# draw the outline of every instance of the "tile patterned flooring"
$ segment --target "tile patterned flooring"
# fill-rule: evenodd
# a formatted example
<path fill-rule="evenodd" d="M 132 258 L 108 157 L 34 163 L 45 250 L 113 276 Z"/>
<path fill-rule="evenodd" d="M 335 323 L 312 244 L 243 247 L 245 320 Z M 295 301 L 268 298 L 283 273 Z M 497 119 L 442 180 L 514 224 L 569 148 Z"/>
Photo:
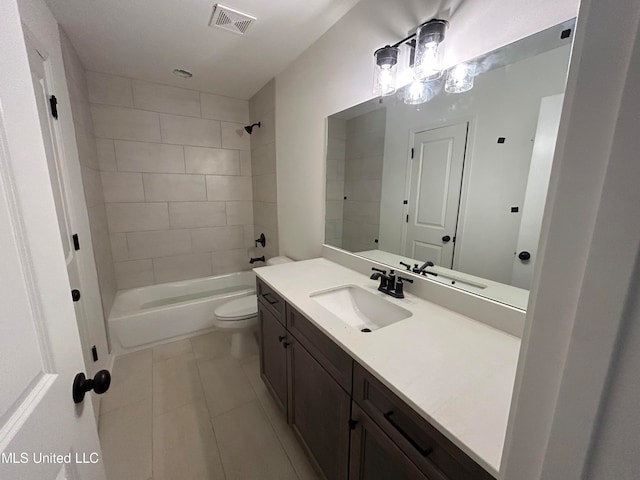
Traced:
<path fill-rule="evenodd" d="M 103 399 L 99 425 L 99 432 L 108 480 L 319 480 L 320 476 L 315 471 L 306 453 L 267 390 L 259 375 L 259 360 L 257 356 L 237 360 L 230 356 L 230 333 L 218 331 L 166 344 L 117 358 L 113 370 L 113 383 Z"/>

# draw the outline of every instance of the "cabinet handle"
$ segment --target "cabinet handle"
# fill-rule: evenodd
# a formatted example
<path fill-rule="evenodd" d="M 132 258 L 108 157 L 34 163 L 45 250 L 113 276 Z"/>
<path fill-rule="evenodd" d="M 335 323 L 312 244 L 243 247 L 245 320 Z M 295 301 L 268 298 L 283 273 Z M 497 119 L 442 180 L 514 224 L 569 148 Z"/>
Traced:
<path fill-rule="evenodd" d="M 280 342 L 281 342 L 287 337 L 285 336 L 278 336 L 279 343 Z"/>
<path fill-rule="evenodd" d="M 393 411 L 389 411 L 383 415 L 386 420 L 420 453 L 424 457 L 426 457 L 434 451 L 431 447 L 423 448 L 412 438 L 392 419 Z"/>
<path fill-rule="evenodd" d="M 263 296 L 263 298 L 271 305 L 275 305 L 273 304 L 279 303 L 279 301 L 273 297 L 270 293 L 265 293 Z M 268 299 L 270 298 L 273 298 L 273 300 Z"/>

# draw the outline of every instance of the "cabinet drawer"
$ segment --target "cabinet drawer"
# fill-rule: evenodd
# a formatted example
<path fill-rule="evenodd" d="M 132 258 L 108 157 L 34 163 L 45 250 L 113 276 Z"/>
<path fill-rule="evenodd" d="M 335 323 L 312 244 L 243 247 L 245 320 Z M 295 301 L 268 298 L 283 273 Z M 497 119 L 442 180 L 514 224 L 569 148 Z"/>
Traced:
<path fill-rule="evenodd" d="M 353 398 L 357 403 L 408 456 L 428 478 L 455 480 L 493 480 L 492 476 L 476 463 L 410 407 L 356 362 L 354 369 Z"/>
<path fill-rule="evenodd" d="M 313 356 L 341 386 L 347 393 L 351 394 L 352 386 L 353 360 L 342 349 L 306 318 L 287 303 L 287 329 Z"/>
<path fill-rule="evenodd" d="M 265 306 L 278 320 L 281 324 L 285 325 L 285 303 L 282 297 L 278 294 L 269 286 L 258 278 L 256 279 L 257 285 L 256 291 L 258 299 L 262 299 Z"/>

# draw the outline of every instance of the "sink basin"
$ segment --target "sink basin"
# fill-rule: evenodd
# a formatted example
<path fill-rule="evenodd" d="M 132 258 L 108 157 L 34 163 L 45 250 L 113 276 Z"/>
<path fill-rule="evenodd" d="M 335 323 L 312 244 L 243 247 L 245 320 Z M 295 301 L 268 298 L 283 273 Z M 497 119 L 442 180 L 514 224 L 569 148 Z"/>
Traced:
<path fill-rule="evenodd" d="M 330 289 L 311 293 L 311 298 L 348 325 L 360 330 L 373 331 L 387 326 L 410 317 L 411 312 L 381 297 L 355 285 L 346 285 Z"/>

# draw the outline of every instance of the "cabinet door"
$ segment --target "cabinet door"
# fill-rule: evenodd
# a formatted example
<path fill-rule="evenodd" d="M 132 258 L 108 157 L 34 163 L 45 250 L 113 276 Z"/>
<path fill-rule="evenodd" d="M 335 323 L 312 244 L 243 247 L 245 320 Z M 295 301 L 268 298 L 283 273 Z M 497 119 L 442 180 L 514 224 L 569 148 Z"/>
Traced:
<path fill-rule="evenodd" d="M 289 420 L 315 459 L 325 478 L 332 480 L 346 480 L 348 475 L 349 427 L 350 397 L 340 386 L 297 340 L 291 336 L 288 348 L 289 356 L 289 401 L 288 406 Z"/>
<path fill-rule="evenodd" d="M 355 427 L 351 433 L 351 447 L 349 480 L 443 480 L 443 477 L 430 479 L 423 474 L 388 436 L 354 403 L 352 415 Z"/>
<path fill-rule="evenodd" d="M 258 303 L 258 311 L 260 342 L 260 365 L 261 377 L 282 409 L 286 412 L 287 398 L 287 378 L 286 329 L 269 310 L 264 306 L 261 300 Z"/>

